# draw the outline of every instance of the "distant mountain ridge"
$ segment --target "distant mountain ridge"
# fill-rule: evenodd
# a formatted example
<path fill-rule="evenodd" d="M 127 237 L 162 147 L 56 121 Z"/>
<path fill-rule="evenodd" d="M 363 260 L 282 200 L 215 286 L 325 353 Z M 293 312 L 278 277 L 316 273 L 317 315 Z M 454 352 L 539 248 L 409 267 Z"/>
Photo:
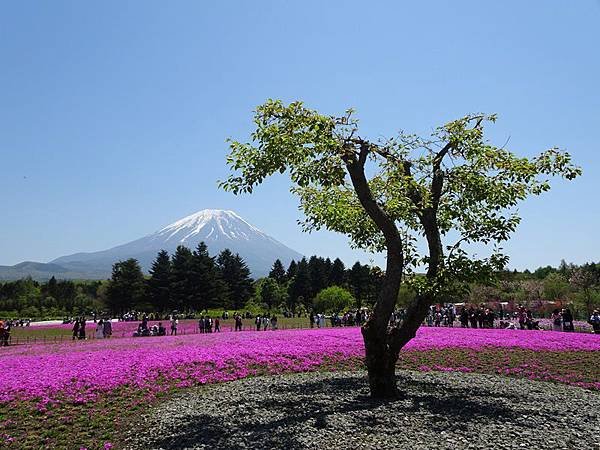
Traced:
<path fill-rule="evenodd" d="M 53 276 L 60 278 L 101 279 L 110 277 L 112 266 L 116 261 L 135 257 L 140 263 L 144 272 L 148 271 L 159 250 L 164 249 L 172 255 L 179 244 L 194 249 L 201 241 L 205 242 L 211 255 L 215 256 L 226 248 L 241 255 L 247 263 L 254 277 L 265 276 L 276 258 L 287 264 L 293 259 L 298 260 L 302 255 L 264 233 L 231 210 L 205 209 L 176 221 L 153 233 L 131 242 L 98 252 L 80 253 L 59 257 L 48 263 L 25 262 L 12 266 L 0 266 L 0 279 L 15 279 L 27 276 L 37 279 L 47 279 Z"/>

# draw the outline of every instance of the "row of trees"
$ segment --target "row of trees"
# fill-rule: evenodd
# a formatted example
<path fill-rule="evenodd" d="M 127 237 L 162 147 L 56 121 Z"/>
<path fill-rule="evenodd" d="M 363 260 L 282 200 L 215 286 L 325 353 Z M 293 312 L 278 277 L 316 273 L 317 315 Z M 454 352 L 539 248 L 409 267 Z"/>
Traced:
<path fill-rule="evenodd" d="M 152 265 L 149 278 L 145 278 L 137 260 L 131 259 L 115 263 L 113 267 L 112 276 L 107 288 L 106 308 L 113 313 L 121 313 L 133 309 L 143 311 L 169 312 L 175 310 L 183 312 L 199 311 L 212 308 L 241 309 L 253 294 L 253 281 L 246 263 L 238 254 L 234 254 L 228 249 L 223 250 L 216 258 L 210 256 L 205 243 L 200 243 L 194 251 L 184 246 L 179 246 L 171 257 L 166 251 L 160 251 Z"/>
<path fill-rule="evenodd" d="M 292 312 L 312 310 L 313 301 L 319 292 L 331 286 L 340 286 L 350 291 L 360 307 L 363 303 L 372 304 L 376 298 L 382 274 L 380 270 L 358 262 L 348 271 L 340 259 L 331 260 L 315 256 L 291 262 L 286 269 L 278 258 L 273 265 L 268 277 L 253 281 L 244 259 L 225 248 L 216 258 L 210 256 L 204 243 L 200 243 L 194 251 L 180 245 L 172 257 L 165 251 L 159 252 L 152 266 L 149 277 L 145 278 L 137 261 L 132 259 L 116 263 L 113 267 L 113 273 L 106 291 L 106 306 L 109 311 L 120 313 L 133 309 L 144 311 L 168 312 L 173 310 L 191 312 L 213 309 L 245 310 L 262 310 L 275 308 Z"/>
<path fill-rule="evenodd" d="M 495 298 L 501 301 L 511 301 L 529 305 L 532 309 L 549 310 L 569 304 L 582 317 L 588 315 L 596 308 L 600 306 L 600 263 L 588 263 L 581 265 L 568 264 L 563 260 L 557 268 L 549 266 L 539 268 L 531 274 L 528 270 L 521 273 L 515 272 L 506 272 L 500 275 L 500 280 L 493 286 L 474 286 L 470 292 L 470 298 Z"/>
<path fill-rule="evenodd" d="M 30 278 L 0 283 L 0 317 L 12 317 L 16 316 L 28 318 L 47 317 L 61 317 L 67 315 L 74 315 L 84 311 L 94 310 L 102 306 L 101 296 L 103 283 L 99 281 L 85 281 L 57 280 L 54 276 L 46 282 L 41 283 Z"/>
<path fill-rule="evenodd" d="M 377 298 L 383 274 L 378 267 L 373 267 L 356 262 L 350 269 L 346 269 L 344 263 L 337 257 L 333 262 L 328 258 L 312 256 L 308 259 L 304 258 L 297 262 L 292 260 L 286 271 L 280 259 L 276 260 L 268 276 L 257 281 L 255 295 L 252 300 L 255 306 L 269 309 L 275 306 L 293 312 L 312 309 L 314 300 L 321 291 L 332 286 L 342 287 L 351 293 L 356 302 L 355 306 L 360 307 L 364 304 L 373 304 Z"/>
<path fill-rule="evenodd" d="M 209 256 L 205 246 L 201 244 L 195 251 L 180 246 L 172 257 L 165 251 L 160 251 L 152 266 L 150 276 L 144 276 L 138 262 L 134 259 L 118 262 L 114 265 L 111 281 L 79 281 L 51 279 L 42 283 L 28 278 L 0 283 L 0 317 L 12 316 L 29 317 L 54 317 L 71 316 L 92 311 L 110 310 L 116 313 L 130 309 L 165 312 L 174 310 L 189 311 L 215 308 L 262 310 L 275 308 L 295 312 L 314 308 L 317 295 L 325 289 L 337 286 L 348 292 L 353 300 L 353 307 L 372 306 L 376 300 L 384 273 L 377 267 L 356 263 L 348 270 L 341 260 L 314 256 L 291 262 L 287 268 L 277 259 L 268 276 L 254 281 L 250 277 L 249 271 L 242 257 L 225 250 L 215 258 Z M 499 274 L 495 284 L 472 284 L 468 293 L 447 300 L 455 302 L 523 304 L 538 312 L 548 312 L 554 308 L 569 305 L 582 318 L 600 305 L 600 262 L 581 265 L 568 264 L 563 261 L 558 267 L 547 266 L 531 271 L 507 271 Z M 404 284 L 399 291 L 398 306 L 407 306 L 415 297 L 414 291 Z"/>

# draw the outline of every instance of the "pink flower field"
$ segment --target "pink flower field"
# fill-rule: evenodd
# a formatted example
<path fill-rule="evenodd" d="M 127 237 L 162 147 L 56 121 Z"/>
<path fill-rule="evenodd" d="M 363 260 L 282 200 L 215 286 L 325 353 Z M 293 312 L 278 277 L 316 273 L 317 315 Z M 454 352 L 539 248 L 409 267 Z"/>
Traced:
<path fill-rule="evenodd" d="M 138 416 L 138 411 L 169 396 L 177 389 L 253 376 L 290 372 L 363 368 L 364 344 L 358 327 L 322 329 L 230 332 L 173 336 L 72 341 L 50 344 L 17 345 L 0 349 L 0 435 L 0 447 L 37 448 L 43 443 L 44 448 L 110 448 L 120 435 L 118 430 L 128 429 Z M 419 329 L 417 336 L 401 353 L 398 367 L 404 369 L 487 373 L 564 383 L 595 390 L 600 389 L 600 336 L 591 334 L 490 329 L 426 328 Z"/>
<path fill-rule="evenodd" d="M 3 369 L 0 373 L 0 402 L 27 401 L 35 400 L 41 410 L 51 403 L 64 401 L 81 404 L 118 389 L 144 389 L 151 395 L 173 386 L 184 387 L 193 385 L 227 381 L 259 374 L 317 370 L 324 365 L 331 367 L 353 361 L 358 365 L 365 352 L 359 327 L 327 329 L 201 334 L 172 337 L 129 338 L 84 342 L 75 341 L 52 345 L 24 345 L 0 349 L 0 359 Z M 600 336 L 591 334 L 489 329 L 433 328 L 420 328 L 417 337 L 403 350 L 403 358 L 433 351 L 468 351 L 475 353 L 491 349 L 519 350 L 535 352 L 598 352 L 600 348 Z M 449 364 L 445 366 L 419 365 L 420 370 L 474 370 L 467 365 Z M 584 386 L 600 389 L 600 380 L 595 379 Z M 556 380 L 575 384 L 579 383 L 577 378 Z M 497 373 L 507 373 L 500 362 Z"/>

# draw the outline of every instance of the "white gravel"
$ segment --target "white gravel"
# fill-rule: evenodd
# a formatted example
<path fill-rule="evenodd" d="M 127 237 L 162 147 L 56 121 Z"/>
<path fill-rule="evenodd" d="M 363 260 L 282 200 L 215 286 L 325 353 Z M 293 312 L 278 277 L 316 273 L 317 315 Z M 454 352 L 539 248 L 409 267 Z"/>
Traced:
<path fill-rule="evenodd" d="M 309 373 L 253 378 L 187 390 L 156 406 L 140 417 L 138 426 L 128 431 L 128 449 L 321 449 L 331 447 L 345 449 L 600 449 L 600 393 L 563 385 L 478 374 L 398 372 L 406 398 L 395 401 L 372 401 L 369 396 L 364 372 Z"/>

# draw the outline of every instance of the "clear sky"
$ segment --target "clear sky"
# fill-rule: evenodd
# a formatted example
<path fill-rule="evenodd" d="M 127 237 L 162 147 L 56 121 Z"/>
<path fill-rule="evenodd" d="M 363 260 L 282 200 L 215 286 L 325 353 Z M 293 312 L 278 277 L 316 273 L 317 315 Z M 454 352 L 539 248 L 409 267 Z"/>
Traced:
<path fill-rule="evenodd" d="M 598 191 L 600 176 L 598 133 L 600 122 L 600 1 L 567 2 L 563 0 L 483 2 L 479 1 L 366 2 L 286 1 L 130 1 L 56 2 L 0 1 L 0 264 L 13 264 L 26 260 L 46 261 L 72 252 L 101 250 L 148 234 L 179 218 L 204 208 L 232 209 L 265 232 L 302 253 L 339 256 L 349 263 L 359 257 L 366 263 L 371 258 L 349 249 L 346 238 L 325 232 L 305 236 L 297 225 L 297 201 L 288 191 L 285 177 L 273 178 L 251 196 L 239 197 L 217 190 L 216 180 L 226 176 L 226 137 L 244 139 L 251 130 L 252 110 L 267 98 L 300 99 L 325 113 L 336 114 L 351 106 L 357 110 L 365 136 L 390 136 L 400 129 L 419 133 L 470 112 L 496 112 L 500 117 L 489 136 L 500 146 L 510 137 L 508 148 L 528 156 L 555 145 L 569 150 L 584 170 L 584 176 L 572 183 L 559 182 L 551 192 L 522 205 L 523 224 L 506 249 L 511 257 L 511 267 L 524 268 L 569 261 L 600 260 Z"/>

